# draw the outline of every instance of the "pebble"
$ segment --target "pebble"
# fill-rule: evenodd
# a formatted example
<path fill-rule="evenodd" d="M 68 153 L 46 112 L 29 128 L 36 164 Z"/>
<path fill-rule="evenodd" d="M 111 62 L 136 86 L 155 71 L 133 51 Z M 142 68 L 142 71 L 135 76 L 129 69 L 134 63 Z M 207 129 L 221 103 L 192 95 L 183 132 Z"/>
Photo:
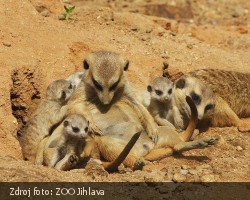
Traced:
<path fill-rule="evenodd" d="M 182 165 L 181 168 L 182 169 L 186 170 L 191 168 L 187 165 Z"/>
<path fill-rule="evenodd" d="M 40 14 L 45 17 L 48 17 L 49 15 L 49 11 L 46 9 L 44 9 Z"/>
<path fill-rule="evenodd" d="M 181 169 L 180 172 L 182 175 L 187 175 L 188 174 L 188 170 L 186 169 Z"/>
<path fill-rule="evenodd" d="M 173 181 L 176 182 L 184 182 L 186 180 L 186 176 L 183 175 L 179 173 L 175 173 L 177 174 L 174 174 Z"/>
<path fill-rule="evenodd" d="M 192 49 L 193 49 L 193 45 L 191 44 L 187 44 L 187 48 Z"/>
<path fill-rule="evenodd" d="M 201 182 L 214 182 L 215 180 L 215 176 L 213 174 L 209 174 L 207 175 L 203 175 L 201 178 Z"/>
<path fill-rule="evenodd" d="M 242 151 L 243 149 L 241 146 L 237 146 L 236 149 L 238 151 Z"/>
<path fill-rule="evenodd" d="M 190 168 L 189 173 L 193 175 L 198 174 L 198 170 L 192 169 L 191 170 Z"/>
<path fill-rule="evenodd" d="M 65 16 L 63 14 L 59 14 L 61 15 L 58 15 L 58 19 L 61 20 L 65 20 Z"/>
<path fill-rule="evenodd" d="M 3 42 L 3 45 L 7 47 L 11 47 L 11 43 L 7 42 Z"/>

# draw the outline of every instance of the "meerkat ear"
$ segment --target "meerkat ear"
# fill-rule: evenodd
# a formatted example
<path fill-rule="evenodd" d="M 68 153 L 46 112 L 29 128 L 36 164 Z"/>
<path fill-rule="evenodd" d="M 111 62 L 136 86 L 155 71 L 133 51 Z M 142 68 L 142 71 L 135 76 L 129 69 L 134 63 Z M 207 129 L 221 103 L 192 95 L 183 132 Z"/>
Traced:
<path fill-rule="evenodd" d="M 152 91 L 152 86 L 150 85 L 147 86 L 147 91 L 151 93 Z"/>
<path fill-rule="evenodd" d="M 178 80 L 175 85 L 176 85 L 176 88 L 183 89 L 185 86 L 185 79 L 182 78 Z"/>
<path fill-rule="evenodd" d="M 124 67 L 124 71 L 127 71 L 129 66 L 129 62 L 128 59 L 125 63 Z"/>
<path fill-rule="evenodd" d="M 83 61 L 83 66 L 85 70 L 88 70 L 89 69 L 89 65 L 86 59 Z"/>

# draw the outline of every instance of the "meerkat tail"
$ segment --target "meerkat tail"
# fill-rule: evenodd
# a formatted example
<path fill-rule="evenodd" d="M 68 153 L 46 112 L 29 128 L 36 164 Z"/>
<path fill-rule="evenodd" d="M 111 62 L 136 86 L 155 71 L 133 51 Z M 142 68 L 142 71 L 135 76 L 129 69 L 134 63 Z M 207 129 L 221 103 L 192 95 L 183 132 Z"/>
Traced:
<path fill-rule="evenodd" d="M 136 142 L 139 138 L 141 134 L 141 130 L 140 132 L 135 133 L 125 147 L 118 157 L 113 161 L 108 163 L 103 163 L 104 165 L 105 170 L 109 171 L 107 172 L 112 172 L 117 171 L 118 167 L 125 159 Z"/>
<path fill-rule="evenodd" d="M 190 97 L 188 96 L 186 96 L 186 101 L 188 104 L 190 108 L 191 112 L 191 116 L 190 120 L 186 129 L 182 135 L 182 139 L 185 141 L 189 141 L 192 136 L 193 133 L 196 127 L 198 120 L 198 112 L 196 107 L 194 103 Z"/>

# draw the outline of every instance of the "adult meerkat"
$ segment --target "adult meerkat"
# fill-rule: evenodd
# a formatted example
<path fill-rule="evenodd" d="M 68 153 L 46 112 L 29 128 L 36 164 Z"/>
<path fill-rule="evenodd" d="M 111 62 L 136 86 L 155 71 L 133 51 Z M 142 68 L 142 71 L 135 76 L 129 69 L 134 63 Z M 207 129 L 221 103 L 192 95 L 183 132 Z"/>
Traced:
<path fill-rule="evenodd" d="M 111 118 L 109 123 L 105 120 L 94 120 L 92 116 L 97 114 L 92 110 L 97 110 L 101 113 L 111 112 L 122 104 L 128 105 L 134 109 L 139 117 L 141 124 L 148 134 L 153 140 L 157 140 L 157 125 L 147 110 L 135 97 L 127 79 L 125 73 L 129 66 L 129 61 L 125 59 L 120 55 L 116 53 L 107 51 L 99 51 L 90 54 L 83 62 L 84 68 L 83 80 L 70 100 L 69 105 L 70 105 L 68 113 L 77 113 L 82 114 L 89 120 L 91 129 L 96 133 L 103 134 L 101 129 L 105 129 L 117 121 Z"/>
<path fill-rule="evenodd" d="M 189 105 L 186 102 L 186 96 L 189 96 L 193 101 L 198 111 L 198 119 L 201 120 L 207 118 L 209 118 L 213 113 L 215 105 L 215 96 L 211 88 L 207 87 L 203 82 L 196 78 L 192 76 L 188 75 L 184 75 L 178 79 L 174 82 L 173 99 L 174 103 L 173 104 L 173 113 L 174 125 L 177 129 L 181 129 L 184 130 L 187 126 L 191 117 L 191 113 Z"/>
<path fill-rule="evenodd" d="M 89 137 L 89 123 L 84 116 L 78 114 L 68 115 L 64 121 L 53 131 L 52 135 L 48 136 L 41 141 L 38 148 L 36 159 L 36 164 L 41 164 L 61 170 L 69 170 L 76 166 L 78 161 L 91 155 L 93 149 L 98 148 L 94 142 L 95 137 L 91 140 Z M 118 167 L 126 157 L 133 146 L 141 134 L 139 133 L 134 134 L 127 145 L 118 157 L 112 163 L 106 162 L 103 163 L 105 169 L 110 172 L 117 170 Z M 97 143 L 103 142 L 111 138 L 108 136 L 103 136 L 95 141 Z M 99 158 L 99 154 L 98 156 L 94 158 Z"/>
<path fill-rule="evenodd" d="M 173 88 L 173 83 L 170 79 L 163 77 L 156 77 L 156 78 L 152 80 L 150 84 L 147 86 L 147 90 L 150 94 L 150 102 L 147 108 L 154 118 L 158 125 L 163 126 L 172 126 L 174 122 L 173 119 L 173 107 L 172 102 Z"/>
<path fill-rule="evenodd" d="M 188 125 L 187 129 L 181 133 L 177 132 L 174 127 L 168 126 L 158 126 L 158 139 L 156 143 L 152 142 L 148 136 L 143 131 L 141 136 L 134 146 L 131 151 L 123 162 L 125 166 L 134 168 L 133 167 L 139 160 L 142 162 L 145 160 L 154 161 L 170 156 L 175 152 L 181 152 L 186 151 L 197 148 L 204 148 L 215 143 L 215 139 L 211 137 L 205 137 L 193 141 L 189 141 L 192 136 L 194 130 L 196 126 L 198 113 L 196 107 L 190 97 L 186 97 L 187 104 L 190 106 L 191 114 L 191 118 Z M 102 156 L 106 159 L 110 161 L 119 153 L 126 142 L 137 125 L 131 122 L 125 122 L 116 125 L 109 130 L 108 129 L 108 134 L 114 139 L 109 141 L 109 143 L 102 143 L 102 148 L 105 149 L 105 154 Z M 111 145 L 113 141 L 116 145 Z"/>
<path fill-rule="evenodd" d="M 106 140 L 98 143 L 98 147 L 104 158 L 108 161 L 112 162 L 117 158 L 124 148 L 132 134 L 139 131 L 142 131 L 141 139 L 147 141 L 144 149 L 138 148 L 130 153 L 126 158 L 123 163 L 127 166 L 135 168 L 136 166 L 143 166 L 143 161 L 140 160 L 141 156 L 132 156 L 139 153 L 153 148 L 147 147 L 154 144 L 150 137 L 158 138 L 159 142 L 157 146 L 158 149 L 153 151 L 151 155 L 153 154 L 152 159 L 166 154 L 166 145 L 177 151 L 186 148 L 195 148 L 202 147 L 214 142 L 214 138 L 204 138 L 199 141 L 195 141 L 191 144 L 187 142 L 192 134 L 192 130 L 195 126 L 195 120 L 192 121 L 192 129 L 190 125 L 185 134 L 178 134 L 174 128 L 165 126 L 160 127 L 156 126 L 153 118 L 142 104 L 138 103 L 129 87 L 124 71 L 128 69 L 129 62 L 124 59 L 118 54 L 111 52 L 102 51 L 91 53 L 84 61 L 84 70 L 83 80 L 73 94 L 68 104 L 68 114 L 83 113 L 90 122 L 90 126 L 95 124 L 94 128 L 98 127 L 103 134 L 110 137 Z M 106 137 L 100 136 L 96 136 L 96 141 Z M 155 125 L 157 130 L 155 131 Z"/>
<path fill-rule="evenodd" d="M 250 125 L 241 121 L 240 118 L 245 118 L 250 117 L 250 73 L 244 73 L 214 69 L 202 69 L 189 72 L 189 74 L 203 81 L 207 86 L 211 88 L 215 94 L 215 107 L 213 116 L 211 119 L 211 124 L 214 126 L 238 126 L 239 130 L 244 131 L 250 131 Z"/>
<path fill-rule="evenodd" d="M 78 86 L 81 81 L 83 76 L 83 72 L 77 72 L 73 74 L 72 74 L 65 79 L 70 82 L 73 87 L 74 90 L 77 86 Z"/>
<path fill-rule="evenodd" d="M 71 95 L 73 91 L 73 87 L 68 81 L 64 80 L 58 80 L 53 82 L 47 87 L 46 94 L 46 99 L 41 102 L 38 106 L 35 112 L 33 113 L 22 131 L 22 135 L 20 136 L 19 141 L 21 146 L 24 159 L 29 161 L 34 162 L 36 156 L 37 148 L 41 140 L 49 134 L 51 128 L 62 120 L 66 113 L 67 109 L 65 105 Z"/>

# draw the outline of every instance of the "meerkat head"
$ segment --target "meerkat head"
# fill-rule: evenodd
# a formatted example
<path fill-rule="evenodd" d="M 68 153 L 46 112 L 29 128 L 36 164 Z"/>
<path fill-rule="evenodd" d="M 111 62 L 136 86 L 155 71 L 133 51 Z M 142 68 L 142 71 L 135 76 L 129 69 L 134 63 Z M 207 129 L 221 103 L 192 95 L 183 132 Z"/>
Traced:
<path fill-rule="evenodd" d="M 63 80 L 58 80 L 54 81 L 47 87 L 46 96 L 48 100 L 53 100 L 58 101 L 62 104 L 65 104 L 68 100 L 72 94 L 74 89 L 71 83 L 67 81 L 62 79 Z"/>
<path fill-rule="evenodd" d="M 84 116 L 78 114 L 75 114 L 68 116 L 63 122 L 64 129 L 67 136 L 76 138 L 83 139 L 87 137 L 89 132 L 89 123 Z"/>
<path fill-rule="evenodd" d="M 124 59 L 122 56 L 116 53 L 107 51 L 97 51 L 99 52 L 94 52 L 89 55 L 83 62 L 84 69 L 84 73 L 83 78 L 84 82 L 91 86 L 93 88 L 102 104 L 109 105 L 112 100 L 115 94 L 118 89 L 124 88 L 126 80 L 125 76 L 124 71 L 127 71 L 129 65 L 129 61 Z"/>
<path fill-rule="evenodd" d="M 213 92 L 212 89 L 207 86 L 200 80 L 194 77 L 185 75 L 180 78 L 175 82 L 174 87 L 174 93 L 175 99 L 179 102 L 185 102 L 185 100 L 186 96 L 192 97 L 191 98 L 196 106 L 198 111 L 198 119 L 200 120 L 211 115 L 213 113 L 215 105 L 215 97 Z M 189 115 L 190 117 L 190 112 Z"/>
<path fill-rule="evenodd" d="M 71 86 L 72 84 L 74 91 L 75 89 L 79 84 L 81 81 L 83 76 L 83 72 L 77 72 L 73 74 L 72 74 L 68 77 L 66 79 L 70 84 L 71 82 Z"/>
<path fill-rule="evenodd" d="M 167 102 L 171 101 L 172 97 L 173 88 L 173 84 L 172 81 L 165 77 L 158 77 L 154 79 L 153 80 L 147 87 L 148 92 L 150 92 L 151 98 L 161 102 L 163 103 L 167 103 Z"/>

